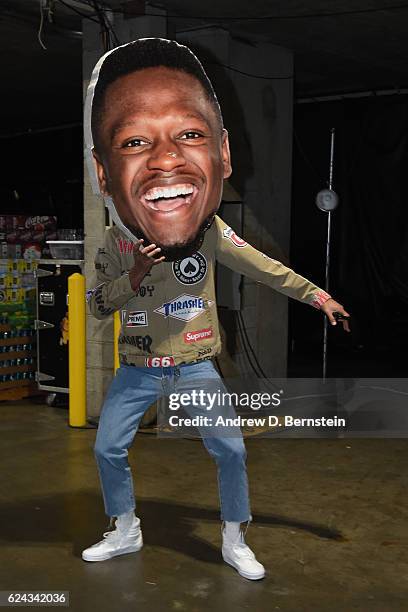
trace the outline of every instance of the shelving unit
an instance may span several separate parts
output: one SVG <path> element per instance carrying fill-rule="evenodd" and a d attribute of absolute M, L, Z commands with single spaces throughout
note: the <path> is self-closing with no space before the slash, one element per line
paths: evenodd
<path fill-rule="evenodd" d="M 38 393 L 38 389 L 35 380 L 36 360 L 35 339 L 35 335 L 3 337 L 7 334 L 13 334 L 12 326 L 8 324 L 0 324 L 0 400 L 21 399 Z M 15 351 L 9 348 L 5 351 L 4 347 L 15 347 Z M 6 366 L 5 362 L 16 362 Z M 25 350 L 18 347 L 24 347 L 27 346 Z"/>
<path fill-rule="evenodd" d="M 24 281 L 22 276 L 32 272 L 33 265 L 20 260 L 0 259 L 1 272 L 0 329 L 0 401 L 22 399 L 39 393 L 37 384 L 35 380 L 36 362 L 36 337 L 33 323 L 34 319 L 32 287 Z"/>

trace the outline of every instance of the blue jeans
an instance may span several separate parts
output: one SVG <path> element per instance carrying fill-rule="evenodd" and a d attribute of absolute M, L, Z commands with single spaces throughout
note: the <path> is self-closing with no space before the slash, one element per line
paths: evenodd
<path fill-rule="evenodd" d="M 142 417 L 151 404 L 161 397 L 167 396 L 171 393 L 187 393 L 194 389 L 216 390 L 227 391 L 213 364 L 209 359 L 198 363 L 164 367 L 139 367 L 127 365 L 121 365 L 112 381 L 102 408 L 94 449 L 102 490 L 106 514 L 111 517 L 134 510 L 136 506 L 131 469 L 128 460 L 128 450 L 133 441 Z M 227 521 L 244 522 L 251 520 L 246 465 L 246 451 L 240 427 L 231 425 L 217 428 L 198 427 L 205 447 L 216 462 L 221 513 L 221 520 Z M 218 404 L 213 406 L 211 413 L 232 417 L 236 416 L 233 406 L 225 407 Z M 210 415 L 205 406 L 190 405 L 185 407 L 185 411 L 192 417 L 199 415 Z"/>

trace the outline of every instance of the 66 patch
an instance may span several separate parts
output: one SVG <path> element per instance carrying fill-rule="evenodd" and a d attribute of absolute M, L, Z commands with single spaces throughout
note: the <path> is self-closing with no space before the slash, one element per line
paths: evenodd
<path fill-rule="evenodd" d="M 237 247 L 245 247 L 248 243 L 245 241 L 234 232 L 231 227 L 228 227 L 223 230 L 223 237 L 228 239 Z"/>
<path fill-rule="evenodd" d="M 172 266 L 173 274 L 180 283 L 187 285 L 195 284 L 203 280 L 207 272 L 207 262 L 204 256 L 199 251 L 185 258 L 184 259 L 175 261 Z"/>
<path fill-rule="evenodd" d="M 149 357 L 145 359 L 145 363 L 146 367 L 168 367 L 173 366 L 175 365 L 174 358 L 171 356 L 165 356 L 161 357 Z"/>

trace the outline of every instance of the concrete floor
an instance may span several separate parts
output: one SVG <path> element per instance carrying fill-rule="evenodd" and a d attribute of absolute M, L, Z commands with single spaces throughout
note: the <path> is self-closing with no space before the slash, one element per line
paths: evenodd
<path fill-rule="evenodd" d="M 408 577 L 408 509 L 406 505 L 408 440 L 316 440 L 247 439 L 249 473 L 254 521 L 247 532 L 247 540 L 267 570 L 266 579 L 256 582 L 246 581 L 221 560 L 220 552 L 220 527 L 215 466 L 199 440 L 163 439 L 139 433 L 130 454 L 145 544 L 141 552 L 91 564 L 81 560 L 81 550 L 99 540 L 107 527 L 92 448 L 97 430 L 68 428 L 66 409 L 24 403 L 0 404 L 1 439 L 0 502 L 0 590 L 70 590 L 70 610 L 109 612 L 133 610 L 208 612 L 228 609 L 258 611 L 407 611 Z"/>

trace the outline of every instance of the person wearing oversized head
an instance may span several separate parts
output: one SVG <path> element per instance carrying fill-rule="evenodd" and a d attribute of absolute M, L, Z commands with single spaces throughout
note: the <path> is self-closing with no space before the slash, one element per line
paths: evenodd
<path fill-rule="evenodd" d="M 103 540 L 83 551 L 82 556 L 85 561 L 98 561 L 141 549 L 143 543 L 139 517 L 134 516 L 135 502 L 128 452 L 144 413 L 166 388 L 180 393 L 202 390 L 227 392 L 212 361 L 221 349 L 214 280 L 215 261 L 321 311 L 336 325 L 335 311 L 348 318 L 348 312 L 326 292 L 281 263 L 260 252 L 238 236 L 217 214 L 222 194 L 223 180 L 232 174 L 228 137 L 214 90 L 199 60 L 187 47 L 166 39 L 148 38 L 134 41 L 110 51 L 101 58 L 93 71 L 85 103 L 85 151 L 94 190 L 102 196 L 115 224 L 108 230 L 95 258 L 96 277 L 87 293 L 88 306 L 95 318 L 104 319 L 120 309 L 122 325 L 119 340 L 120 367 L 112 382 L 102 407 L 94 451 L 97 460 L 106 513 L 112 520 L 117 517 L 115 529 L 105 534 Z M 217 428 L 201 425 L 199 430 L 208 451 L 217 463 L 222 525 L 222 558 L 244 577 L 256 580 L 264 577 L 265 569 L 245 542 L 244 531 L 252 519 L 249 500 L 245 447 L 240 427 Z M 236 417 L 234 408 L 214 404 L 212 410 L 228 417 Z M 192 416 L 208 415 L 206 405 L 196 409 L 190 406 L 185 409 Z M 349 332 L 348 320 L 341 322 Z"/>
<path fill-rule="evenodd" d="M 187 47 L 165 39 L 144 39 L 122 46 L 107 56 L 101 67 L 93 95 L 91 123 L 93 142 L 93 156 L 96 164 L 99 187 L 102 194 L 112 200 L 120 220 L 134 237 L 157 246 L 167 261 L 173 261 L 198 250 L 220 204 L 224 178 L 230 177 L 231 169 L 228 135 L 224 127 L 220 107 L 213 88 L 200 62 Z"/>

